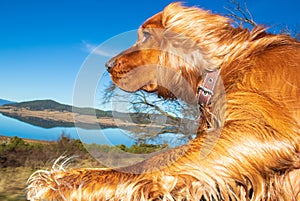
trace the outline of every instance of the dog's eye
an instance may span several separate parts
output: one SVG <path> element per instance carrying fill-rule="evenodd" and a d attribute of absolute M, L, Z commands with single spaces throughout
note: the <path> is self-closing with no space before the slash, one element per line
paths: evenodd
<path fill-rule="evenodd" d="M 145 42 L 150 38 L 151 34 L 149 32 L 145 31 L 143 31 L 143 37 L 141 43 L 144 43 Z"/>

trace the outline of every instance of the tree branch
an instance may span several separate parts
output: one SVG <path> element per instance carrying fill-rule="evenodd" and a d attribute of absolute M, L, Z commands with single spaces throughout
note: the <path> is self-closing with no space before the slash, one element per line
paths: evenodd
<path fill-rule="evenodd" d="M 229 12 L 227 13 L 229 14 L 225 15 L 235 20 L 240 22 L 241 24 L 246 23 L 254 27 L 258 25 L 257 24 L 254 20 L 252 15 L 247 6 L 246 2 L 245 1 L 243 7 L 238 1 L 234 0 L 229 0 L 229 3 L 235 6 L 233 8 L 229 8 L 225 7 L 223 8 Z"/>

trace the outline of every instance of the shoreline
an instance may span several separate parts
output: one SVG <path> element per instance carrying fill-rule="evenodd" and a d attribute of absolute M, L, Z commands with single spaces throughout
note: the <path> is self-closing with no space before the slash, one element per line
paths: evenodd
<path fill-rule="evenodd" d="M 10 137 L 12 136 L 6 136 L 2 134 L 0 134 L 0 144 L 2 143 L 9 142 L 12 138 L 17 137 L 25 141 L 26 143 L 33 144 L 39 143 L 40 144 L 52 144 L 56 143 L 56 141 L 46 140 L 40 140 L 25 138 L 20 137 L 16 136 Z"/>
<path fill-rule="evenodd" d="M 78 112 L 61 111 L 53 110 L 31 110 L 26 108 L 22 108 L 11 106 L 0 106 L 0 113 L 5 116 L 20 120 L 20 121 L 44 128 L 65 127 L 78 127 L 86 129 L 109 128 L 116 128 L 120 127 L 123 128 L 146 127 L 150 127 L 155 129 L 164 127 L 167 125 L 154 125 L 150 123 L 136 123 L 112 117 L 107 116 L 107 117 L 97 117 L 93 114 L 80 114 L 80 111 Z"/>

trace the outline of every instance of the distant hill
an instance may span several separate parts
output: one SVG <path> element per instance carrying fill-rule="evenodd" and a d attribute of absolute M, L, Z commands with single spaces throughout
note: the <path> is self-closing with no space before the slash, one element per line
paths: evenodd
<path fill-rule="evenodd" d="M 2 105 L 9 104 L 13 104 L 14 102 L 8 100 L 2 99 L 0 99 L 0 107 Z"/>
<path fill-rule="evenodd" d="M 26 108 L 33 111 L 39 111 L 46 110 L 63 112 L 67 111 L 68 112 L 73 112 L 78 113 L 82 115 L 91 115 L 96 114 L 97 117 L 112 117 L 112 112 L 108 111 L 98 110 L 100 109 L 88 108 L 84 108 L 74 107 L 72 106 L 59 103 L 53 100 L 33 100 L 35 101 L 30 101 L 22 102 L 18 103 L 6 104 L 8 106 L 12 106 L 18 108 Z"/>
<path fill-rule="evenodd" d="M 105 118 L 112 119 L 112 111 L 105 111 L 97 109 L 91 108 L 85 108 L 73 107 L 69 105 L 62 104 L 52 100 L 35 100 L 33 101 L 29 101 L 17 103 L 11 103 L 3 105 L 0 105 L 0 113 L 5 116 L 6 116 L 37 126 L 45 128 L 62 127 L 74 127 L 74 119 L 73 115 L 76 114 L 76 116 L 83 116 L 88 119 L 78 123 L 76 125 L 83 128 L 92 129 L 98 126 L 98 124 L 92 123 L 87 120 L 93 119 L 94 115 L 97 118 Z M 112 121 L 108 123 L 101 126 L 111 128 L 116 126 L 112 126 Z"/>
<path fill-rule="evenodd" d="M 23 108 L 27 108 L 31 110 L 51 110 L 66 111 L 70 111 L 72 110 L 72 106 L 66 105 L 64 105 L 52 100 L 36 100 L 32 101 L 29 101 L 17 103 L 13 104 L 14 107 Z M 12 104 L 8 104 L 6 105 L 10 105 Z"/>
<path fill-rule="evenodd" d="M 127 114 L 127 113 L 107 111 L 91 108 L 74 107 L 72 106 L 59 103 L 53 100 L 36 100 L 32 101 L 29 101 L 17 103 L 9 104 L 4 105 L 7 106 L 12 106 L 15 108 L 25 108 L 32 111 L 41 111 L 46 110 L 53 111 L 66 112 L 70 112 L 77 113 L 81 115 L 92 115 L 93 117 L 95 114 L 97 118 L 103 118 L 101 117 L 108 118 L 115 118 L 124 119 L 129 115 L 132 121 L 138 123 L 148 123 L 151 121 L 147 118 L 149 118 L 147 114 L 139 113 L 133 113 Z"/>
<path fill-rule="evenodd" d="M 99 128 L 99 124 L 103 128 L 114 128 L 119 127 L 125 129 L 136 127 L 138 123 L 143 125 L 152 124 L 153 129 L 161 128 L 161 133 L 168 133 L 172 132 L 176 133 L 178 128 L 174 122 L 181 122 L 180 118 L 167 118 L 164 126 L 159 124 L 156 125 L 151 123 L 153 118 L 161 118 L 160 114 L 134 113 L 127 113 L 107 111 L 91 108 L 73 107 L 69 105 L 62 104 L 52 100 L 35 100 L 33 101 L 29 101 L 4 105 L 0 107 L 0 113 L 5 116 L 11 117 L 30 124 L 44 128 L 63 127 L 74 127 L 74 115 L 76 115 L 77 121 L 76 125 L 82 128 L 91 129 Z M 122 120 L 118 124 L 114 123 L 116 119 Z M 127 121 L 129 117 L 131 121 Z M 96 117 L 96 123 L 95 120 L 95 115 Z"/>

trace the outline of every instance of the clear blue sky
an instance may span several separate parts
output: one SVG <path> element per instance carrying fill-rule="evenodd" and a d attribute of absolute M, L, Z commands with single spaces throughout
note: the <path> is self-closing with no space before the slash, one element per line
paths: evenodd
<path fill-rule="evenodd" d="M 111 0 L 107 1 L 95 0 L 76 1 L 66 0 L 0 0 L 0 98 L 17 101 L 40 99 L 52 99 L 64 103 L 72 104 L 72 98 L 74 83 L 78 72 L 83 62 L 88 55 L 91 48 L 120 33 L 138 28 L 144 20 L 163 9 L 171 0 L 134 1 L 130 0 Z M 299 12 L 300 0 L 248 0 L 247 4 L 254 17 L 255 21 L 262 24 L 271 25 L 287 24 L 289 26 L 300 26 L 300 16 Z M 226 13 L 223 7 L 228 5 L 227 0 L 186 0 L 185 5 L 194 5 L 211 10 L 216 13 Z M 104 68 L 103 64 L 99 64 L 99 68 Z"/>

